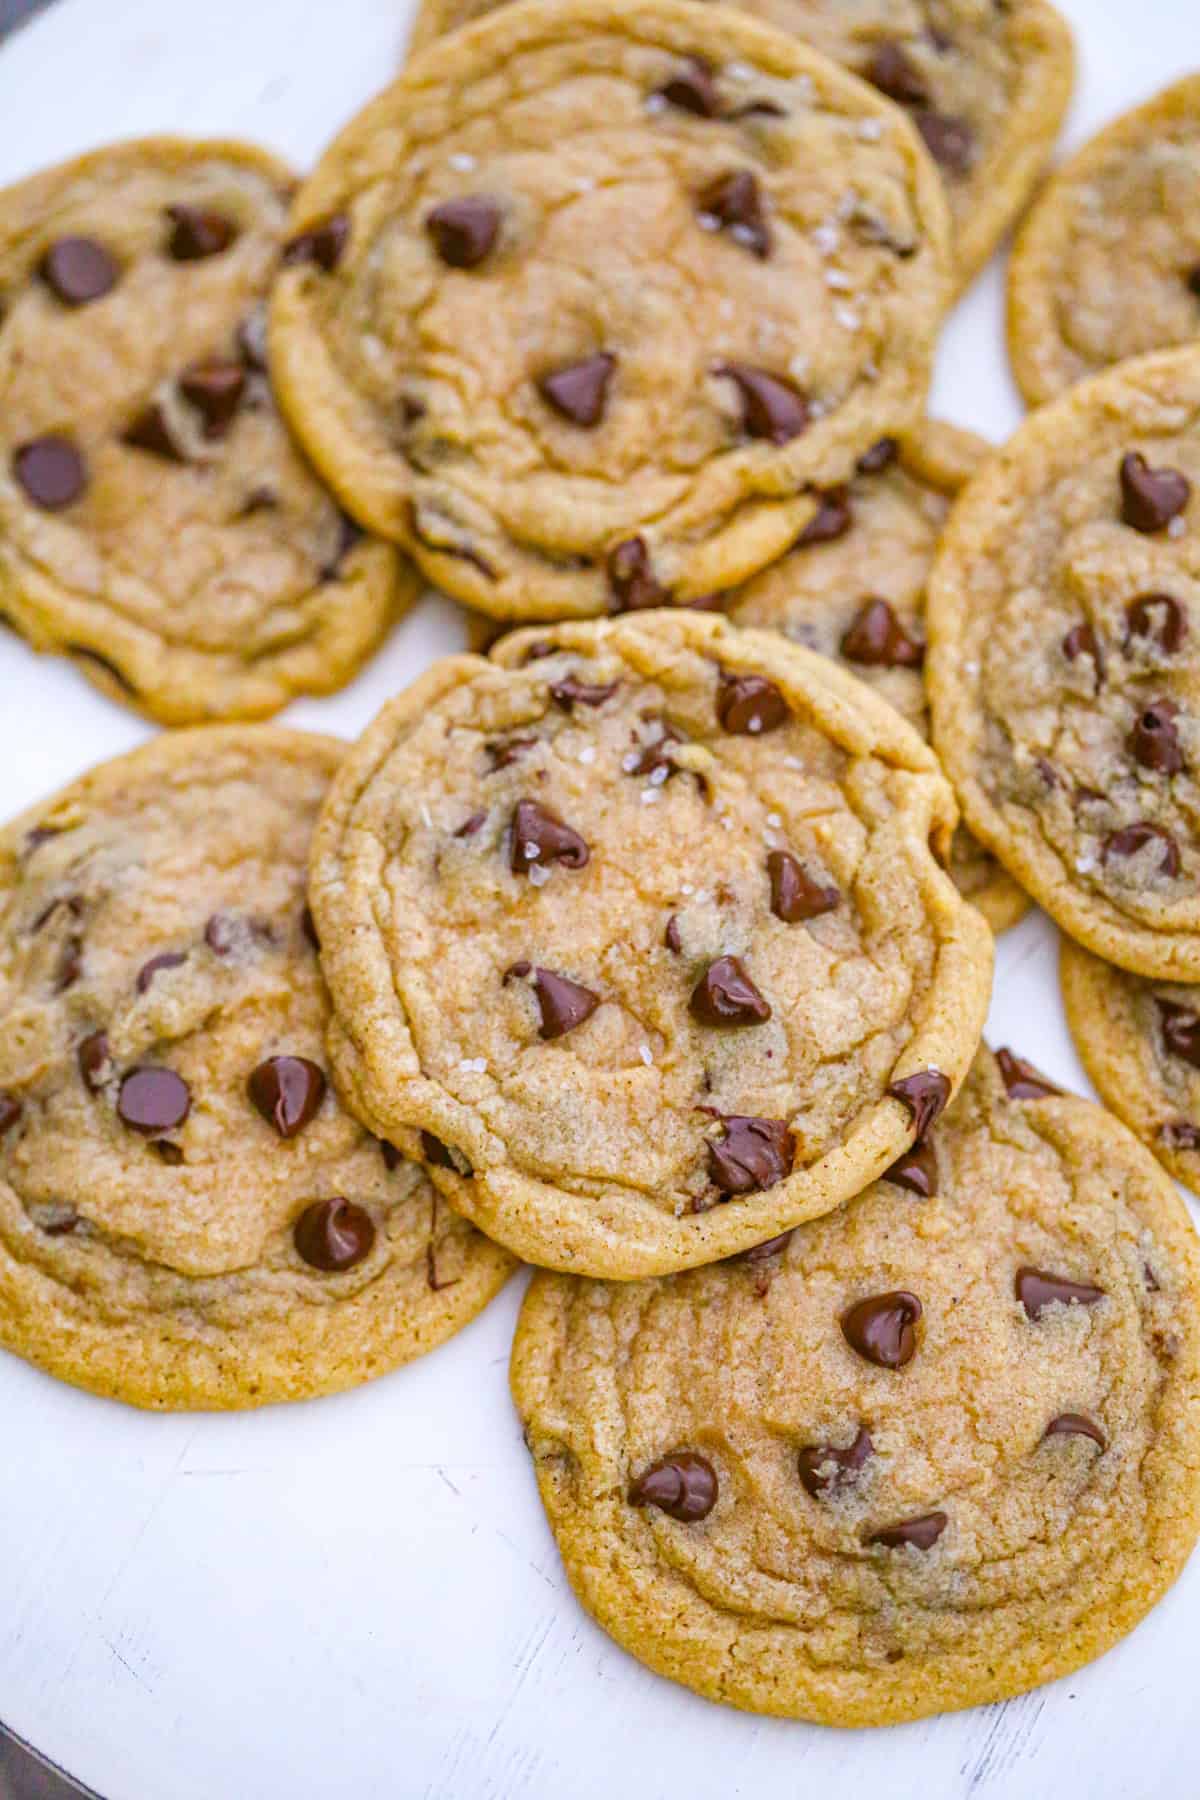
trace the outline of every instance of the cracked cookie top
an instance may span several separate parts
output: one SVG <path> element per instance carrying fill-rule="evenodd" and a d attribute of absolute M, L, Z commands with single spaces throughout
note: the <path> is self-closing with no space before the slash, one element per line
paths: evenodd
<path fill-rule="evenodd" d="M 328 1079 L 323 1037 L 329 1009 L 304 891 L 309 835 L 340 750 L 332 741 L 262 726 L 177 733 L 100 767 L 12 824 L 0 836 L 0 1344 L 78 1385 L 149 1407 L 230 1407 L 305 1396 L 353 1385 L 431 1348 L 474 1315 L 509 1274 L 513 1261 L 441 1202 L 420 1168 L 368 1134 L 341 1106 Z"/>
<path fill-rule="evenodd" d="M 952 799 L 931 752 L 889 706 L 827 659 L 770 635 L 679 611 L 509 635 L 489 659 L 444 661 L 386 708 L 343 765 L 315 836 L 310 892 L 335 1008 L 329 1051 L 347 1099 L 374 1130 L 424 1155 L 436 1183 L 481 1227 L 532 1261 L 621 1278 L 691 1265 L 748 1245 L 852 1195 L 910 1146 L 961 1080 L 977 1043 L 990 985 L 991 935 L 939 866 L 955 820 Z"/>
<path fill-rule="evenodd" d="M 379 640 L 399 605 L 416 597 L 416 578 L 391 546 L 365 538 L 322 487 L 286 432 L 274 405 L 266 360 L 265 297 L 280 260 L 294 177 L 276 158 L 245 144 L 160 138 L 109 147 L 38 175 L 0 193 L 0 611 L 35 648 L 67 654 L 105 692 L 167 724 L 265 715 L 303 692 L 329 692 L 346 681 Z"/>
<path fill-rule="evenodd" d="M 601 0 L 515 5 L 432 47 L 340 135 L 297 196 L 294 232 L 338 234 L 337 255 L 285 268 L 272 304 L 271 354 L 284 405 L 317 464 L 363 523 L 406 544 L 438 585 L 491 615 L 525 618 L 589 615 L 689 599 L 733 584 L 769 562 L 816 511 L 809 485 L 847 479 L 857 457 L 884 432 L 905 429 L 919 412 L 946 286 L 946 214 L 939 181 L 915 131 L 888 101 L 796 41 L 740 14 L 669 0 L 632 10 Z"/>
<path fill-rule="evenodd" d="M 1100 1108 L 1056 1092 L 1010 1052 L 982 1053 L 950 1112 L 931 1129 L 920 1166 L 905 1165 L 844 1207 L 751 1255 L 655 1281 L 612 1284 L 538 1273 L 522 1306 L 511 1377 L 546 1510 L 574 1588 L 602 1626 L 651 1667 L 724 1703 L 840 1725 L 880 1724 L 998 1700 L 1081 1666 L 1130 1630 L 1177 1576 L 1197 1534 L 1200 1454 L 1200 1270 L 1193 1228 L 1169 1181 L 1132 1137 Z"/>

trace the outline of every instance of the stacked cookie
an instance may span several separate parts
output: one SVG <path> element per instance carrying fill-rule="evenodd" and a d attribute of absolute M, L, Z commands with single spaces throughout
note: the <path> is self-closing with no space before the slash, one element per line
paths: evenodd
<path fill-rule="evenodd" d="M 1143 996 L 1139 977 L 1192 978 L 1188 566 L 1195 350 L 1136 364 L 1040 415 L 1001 454 L 922 413 L 943 310 L 1026 200 L 1068 95 L 1070 41 L 1042 0 L 934 5 L 896 32 L 892 9 L 789 0 L 748 13 L 681 0 L 524 0 L 421 13 L 421 54 L 332 144 L 304 185 L 245 146 L 160 140 L 103 151 L 0 196 L 0 606 L 34 645 L 67 652 L 108 691 L 169 724 L 249 719 L 347 680 L 423 576 L 509 630 L 483 655 L 439 660 L 350 746 L 244 721 L 178 732 L 92 772 L 0 835 L 0 1339 L 61 1377 L 144 1406 L 239 1406 L 344 1388 L 433 1347 L 477 1314 L 521 1259 L 536 1264 L 514 1346 L 513 1389 L 549 1517 L 580 1598 L 635 1655 L 714 1699 L 799 1717 L 867 1724 L 995 1699 L 1080 1665 L 1136 1623 L 1182 1567 L 1200 1521 L 1200 1264 L 1188 1219 L 1159 1165 L 1116 1120 L 982 1042 L 994 938 L 1033 898 L 1128 974 L 1080 965 L 1081 1010 L 1120 982 L 1123 1111 L 1138 1131 L 1160 1047 L 1200 1068 L 1200 1022 L 1183 989 Z M 1172 1153 L 1184 1156 L 1187 1101 L 1171 1063 Z"/>

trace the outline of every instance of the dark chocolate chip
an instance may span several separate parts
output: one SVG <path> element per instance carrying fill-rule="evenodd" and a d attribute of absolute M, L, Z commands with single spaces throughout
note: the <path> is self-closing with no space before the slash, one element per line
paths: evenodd
<path fill-rule="evenodd" d="M 199 414 L 203 422 L 205 439 L 219 440 L 227 434 L 241 402 L 246 387 L 246 371 L 240 362 L 214 360 L 187 366 L 179 377 L 179 389 L 184 398 Z"/>
<path fill-rule="evenodd" d="M 1054 1303 L 1089 1306 L 1097 1303 L 1105 1297 L 1104 1290 L 1093 1285 L 1077 1282 L 1026 1266 L 1018 1270 L 1014 1282 L 1015 1294 L 1030 1320 L 1038 1320 L 1046 1307 Z"/>
<path fill-rule="evenodd" d="M 635 536 L 616 545 L 607 555 L 606 572 L 618 612 L 642 610 L 659 606 L 670 600 L 670 590 L 660 584 L 654 575 L 647 547 L 643 537 Z"/>
<path fill-rule="evenodd" d="M 774 850 L 768 854 L 766 862 L 771 894 L 771 911 L 779 919 L 788 923 L 805 921 L 835 909 L 840 904 L 841 894 L 836 886 L 818 882 L 808 875 L 796 858 L 786 851 Z"/>
<path fill-rule="evenodd" d="M 500 223 L 500 211 L 493 201 L 481 196 L 466 196 L 439 204 L 426 217 L 425 224 L 439 258 L 448 266 L 460 269 L 474 268 L 489 254 L 496 240 Z"/>
<path fill-rule="evenodd" d="M 286 1140 L 294 1136 L 315 1116 L 326 1091 L 326 1078 L 320 1067 L 307 1058 L 279 1054 L 265 1060 L 252 1071 L 247 1084 L 249 1098 L 262 1117 Z"/>
<path fill-rule="evenodd" d="M 1067 660 L 1073 662 L 1083 655 L 1092 659 L 1095 672 L 1095 684 L 1097 692 L 1105 679 L 1106 667 L 1104 653 L 1094 629 L 1090 623 L 1084 622 L 1070 628 L 1062 639 L 1061 650 Z"/>
<path fill-rule="evenodd" d="M 298 1254 L 310 1266 L 324 1272 L 339 1272 L 351 1268 L 366 1258 L 374 1244 L 376 1233 L 372 1218 L 363 1208 L 341 1197 L 312 1203 L 300 1215 L 293 1226 L 293 1241 Z"/>
<path fill-rule="evenodd" d="M 1139 822 L 1110 833 L 1102 845 L 1102 859 L 1106 864 L 1113 858 L 1127 858 L 1135 855 L 1152 843 L 1161 846 L 1159 871 L 1172 878 L 1177 877 L 1181 867 L 1179 848 L 1174 838 L 1165 829 L 1146 822 Z"/>
<path fill-rule="evenodd" d="M 82 975 L 83 965 L 83 939 L 77 934 L 71 934 L 64 939 L 59 954 L 55 975 L 55 992 L 63 992 L 75 985 Z"/>
<path fill-rule="evenodd" d="M 1122 522 L 1143 534 L 1152 534 L 1163 530 L 1187 505 L 1191 491 L 1190 483 L 1180 471 L 1167 467 L 1153 469 L 1139 452 L 1130 452 L 1123 457 L 1119 469 Z"/>
<path fill-rule="evenodd" d="M 385 1139 L 378 1139 L 379 1147 L 384 1166 L 389 1172 L 393 1172 L 404 1160 L 402 1153 L 393 1143 Z"/>
<path fill-rule="evenodd" d="M 256 307 L 242 319 L 236 330 L 235 339 L 239 353 L 246 367 L 257 373 L 266 373 L 268 369 L 267 309 L 265 303 Z"/>
<path fill-rule="evenodd" d="M 140 1133 L 151 1135 L 177 1127 L 185 1121 L 190 1110 L 191 1098 L 187 1083 L 171 1069 L 158 1066 L 145 1066 L 127 1073 L 121 1081 L 116 1110 L 124 1123 Z"/>
<path fill-rule="evenodd" d="M 477 834 L 486 822 L 488 816 L 486 811 L 479 810 L 472 813 L 454 833 L 457 838 L 467 838 Z"/>
<path fill-rule="evenodd" d="M 163 407 L 156 401 L 152 401 L 134 418 L 122 434 L 121 441 L 126 445 L 170 461 L 183 463 L 187 460 L 187 449 L 176 437 L 169 418 Z"/>
<path fill-rule="evenodd" d="M 1002 1046 L 995 1054 L 997 1065 L 1009 1097 L 1015 1099 L 1038 1099 L 1060 1095 L 1063 1091 L 1038 1070 L 1032 1063 L 1016 1055 L 1007 1048 Z"/>
<path fill-rule="evenodd" d="M 791 1174 L 796 1140 L 785 1119 L 725 1114 L 721 1120 L 726 1135 L 722 1140 L 708 1142 L 709 1175 L 717 1187 L 725 1196 L 746 1194 L 770 1188 Z"/>
<path fill-rule="evenodd" d="M 893 40 L 884 40 L 877 44 L 863 71 L 864 78 L 879 91 L 902 106 L 927 106 L 930 97 L 928 87 L 921 73 L 900 43 Z"/>
<path fill-rule="evenodd" d="M 849 493 L 845 487 L 839 487 L 819 493 L 817 511 L 794 542 L 793 549 L 801 549 L 837 540 L 846 535 L 853 522 L 853 514 Z"/>
<path fill-rule="evenodd" d="M 945 1107 L 949 1099 L 951 1086 L 949 1079 L 937 1069 L 928 1069 L 891 1083 L 887 1090 L 888 1095 L 902 1102 L 910 1111 L 913 1121 L 915 1142 L 922 1140 Z"/>
<path fill-rule="evenodd" d="M 39 825 L 32 828 L 26 835 L 24 846 L 26 855 L 30 855 L 43 844 L 52 840 L 61 834 L 64 828 L 50 825 Z"/>
<path fill-rule="evenodd" d="M 859 458 L 856 466 L 859 474 L 868 475 L 882 472 L 894 463 L 899 453 L 899 443 L 895 437 L 887 436 L 880 439 Z"/>
<path fill-rule="evenodd" d="M 686 741 L 680 732 L 664 721 L 660 735 L 646 743 L 627 771 L 631 775 L 653 779 L 661 769 L 667 771 L 662 780 L 667 780 L 681 771 L 671 752 L 672 746 Z"/>
<path fill-rule="evenodd" d="M 80 236 L 68 236 L 58 240 L 49 247 L 38 266 L 41 278 L 61 302 L 72 307 L 82 306 L 101 298 L 113 289 L 119 277 L 119 267 L 104 246 L 95 240 Z"/>
<path fill-rule="evenodd" d="M 234 239 L 237 230 L 231 220 L 218 212 L 184 205 L 172 205 L 165 209 L 172 225 L 167 244 L 168 255 L 175 261 L 186 262 L 206 259 L 225 251 Z"/>
<path fill-rule="evenodd" d="M 690 998 L 690 1011 L 699 1022 L 709 1027 L 743 1027 L 757 1024 L 771 1018 L 771 1007 L 756 987 L 739 958 L 727 955 L 713 960 L 695 987 Z"/>
<path fill-rule="evenodd" d="M 686 1451 L 677 1451 L 652 1463 L 631 1484 L 628 1495 L 629 1502 L 634 1505 L 652 1505 L 681 1522 L 694 1522 L 704 1519 L 712 1510 L 718 1497 L 718 1480 L 712 1464 L 702 1454 Z"/>
<path fill-rule="evenodd" d="M 791 381 L 749 364 L 737 362 L 718 365 L 714 372 L 733 381 L 738 389 L 742 414 L 741 429 L 753 439 L 764 439 L 780 447 L 805 431 L 810 419 L 807 397 Z"/>
<path fill-rule="evenodd" d="M 1042 1442 L 1057 1436 L 1082 1436 L 1088 1438 L 1099 1447 L 1102 1452 L 1107 1448 L 1107 1439 L 1100 1427 L 1087 1415 L 1074 1412 L 1065 1412 L 1051 1419 L 1042 1435 Z"/>
<path fill-rule="evenodd" d="M 9 1133 L 17 1124 L 22 1114 L 23 1108 L 22 1103 L 11 1093 L 0 1091 L 0 1139 Z"/>
<path fill-rule="evenodd" d="M 98 1029 L 82 1040 L 77 1049 L 77 1062 L 84 1085 L 92 1092 L 96 1092 L 102 1085 L 111 1071 L 112 1064 L 107 1033 Z"/>
<path fill-rule="evenodd" d="M 768 258 L 772 245 L 772 238 L 763 207 L 761 192 L 756 176 L 749 170 L 728 171 L 717 177 L 702 190 L 697 199 L 697 211 L 700 224 L 710 230 L 726 230 L 735 241 L 760 259 Z"/>
<path fill-rule="evenodd" d="M 882 1178 L 924 1198 L 933 1197 L 938 1191 L 938 1167 L 936 1154 L 932 1144 L 928 1140 L 914 1145 L 900 1156 L 884 1173 Z"/>
<path fill-rule="evenodd" d="M 187 959 L 186 952 L 164 952 L 150 959 L 140 969 L 136 979 L 136 992 L 143 995 L 149 988 L 159 972 L 182 965 Z"/>
<path fill-rule="evenodd" d="M 537 383 L 538 391 L 549 406 L 573 424 L 587 428 L 596 426 L 603 418 L 609 385 L 617 360 L 614 354 L 601 351 L 573 364 L 566 365 L 539 377 Z"/>
<path fill-rule="evenodd" d="M 151 1139 L 150 1146 L 164 1163 L 170 1166 L 180 1166 L 184 1160 L 183 1148 L 171 1140 L 163 1138 Z"/>
<path fill-rule="evenodd" d="M 1166 1123 L 1160 1127 L 1160 1135 L 1166 1145 L 1170 1148 L 1183 1151 L 1195 1151 L 1200 1149 L 1200 1127 L 1186 1121 L 1175 1121 Z"/>
<path fill-rule="evenodd" d="M 604 684 L 589 684 L 581 682 L 577 677 L 571 675 L 550 684 L 549 692 L 554 702 L 564 710 L 569 712 L 576 704 L 591 707 L 600 707 L 616 693 L 620 684 L 616 681 Z"/>
<path fill-rule="evenodd" d="M 1159 593 L 1150 593 L 1134 599 L 1126 608 L 1127 634 L 1125 644 L 1127 650 L 1135 638 L 1151 639 L 1165 654 L 1175 654 L 1181 647 L 1187 634 L 1187 619 L 1183 606 L 1172 596 Z"/>
<path fill-rule="evenodd" d="M 852 1306 L 841 1316 L 840 1325 L 847 1343 L 862 1358 L 878 1366 L 893 1369 L 901 1368 L 911 1360 L 917 1349 L 916 1325 L 922 1316 L 923 1309 L 920 1300 L 910 1292 L 899 1290 L 865 1298 Z"/>
<path fill-rule="evenodd" d="M 920 1551 L 928 1551 L 938 1541 L 948 1522 L 948 1516 L 942 1511 L 934 1511 L 927 1514 L 914 1517 L 872 1533 L 865 1539 L 865 1543 L 891 1549 L 909 1546 Z"/>
<path fill-rule="evenodd" d="M 510 865 L 514 873 L 527 874 L 534 865 L 544 868 L 557 861 L 569 869 L 578 870 L 587 864 L 590 853 L 585 839 L 555 814 L 535 801 L 524 799 L 517 803 L 512 818 Z"/>
<path fill-rule="evenodd" d="M 314 950 L 320 952 L 320 942 L 314 918 L 310 907 L 306 904 L 302 910 L 301 919 L 301 925 L 304 935 Z"/>
<path fill-rule="evenodd" d="M 693 56 L 685 59 L 674 74 L 656 93 L 670 104 L 699 117 L 714 118 L 720 115 L 720 102 L 710 65 L 702 58 Z"/>
<path fill-rule="evenodd" d="M 541 1016 L 539 1035 L 545 1041 L 561 1037 L 589 1018 L 599 1005 L 601 997 L 583 985 L 548 969 L 538 967 L 533 970 L 533 986 L 538 1000 Z"/>
<path fill-rule="evenodd" d="M 59 909 L 64 907 L 71 917 L 78 918 L 81 914 L 83 909 L 81 900 L 76 896 L 59 896 L 51 900 L 39 913 L 31 924 L 31 934 L 38 934 Z"/>
<path fill-rule="evenodd" d="M 1156 1002 L 1164 1043 L 1168 1052 L 1184 1060 L 1194 1067 L 1200 1069 L 1200 1015 L 1190 1007 L 1156 996 Z"/>
<path fill-rule="evenodd" d="M 330 215 L 319 223 L 292 238 L 284 247 L 281 260 L 286 267 L 306 263 L 315 265 L 325 272 L 332 272 L 340 262 L 349 239 L 350 221 L 346 213 L 339 212 Z"/>
<path fill-rule="evenodd" d="M 1179 707 L 1166 697 L 1148 703 L 1139 714 L 1127 739 L 1127 749 L 1140 765 L 1160 774 L 1174 775 L 1184 768 L 1184 758 L 1175 721 L 1179 714 Z"/>
<path fill-rule="evenodd" d="M 14 451 L 12 462 L 13 475 L 29 500 L 44 511 L 58 511 L 71 505 L 81 496 L 87 484 L 87 466 L 83 455 L 67 437 L 52 434 L 28 441 Z"/>
<path fill-rule="evenodd" d="M 745 1261 L 751 1265 L 763 1263 L 782 1253 L 790 1241 L 793 1234 L 791 1229 L 753 1246 L 742 1254 Z"/>
<path fill-rule="evenodd" d="M 715 705 L 717 719 L 723 730 L 734 735 L 760 735 L 784 725 L 791 717 L 788 704 L 779 688 L 767 678 L 751 674 L 736 675 L 721 669 Z"/>
<path fill-rule="evenodd" d="M 840 641 L 841 654 L 848 660 L 866 666 L 920 668 L 924 663 L 925 645 L 910 635 L 888 602 L 880 597 L 867 598 Z"/>
<path fill-rule="evenodd" d="M 422 1158 L 426 1163 L 449 1169 L 461 1176 L 470 1177 L 473 1172 L 470 1163 L 463 1153 L 448 1146 L 433 1134 L 423 1129 L 419 1133 Z"/>
<path fill-rule="evenodd" d="M 675 954 L 682 954 L 682 943 L 677 915 L 673 914 L 669 917 L 664 934 L 664 942 L 667 948 Z"/>
<path fill-rule="evenodd" d="M 976 142 L 972 127 L 965 118 L 928 109 L 915 112 L 914 122 L 928 150 L 935 161 L 949 175 L 961 177 L 969 172 L 975 160 Z"/>
<path fill-rule="evenodd" d="M 850 1445 L 840 1448 L 826 1443 L 800 1449 L 797 1459 L 800 1481 L 812 1498 L 820 1499 L 850 1483 L 860 1472 L 874 1452 L 873 1442 L 866 1428 L 860 1425 Z"/>
<path fill-rule="evenodd" d="M 517 737 L 504 740 L 488 741 L 483 746 L 489 760 L 489 772 L 494 772 L 505 768 L 516 762 L 528 750 L 536 745 L 537 739 L 533 737 Z"/>

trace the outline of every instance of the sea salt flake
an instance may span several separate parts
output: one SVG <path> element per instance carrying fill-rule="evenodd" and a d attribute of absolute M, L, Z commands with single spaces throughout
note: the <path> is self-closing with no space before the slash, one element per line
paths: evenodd
<path fill-rule="evenodd" d="M 457 1066 L 461 1072 L 480 1073 L 487 1071 L 487 1060 L 483 1057 L 462 1059 Z"/>
<path fill-rule="evenodd" d="M 647 1066 L 653 1065 L 653 1058 L 652 1053 L 648 1045 L 643 1044 L 639 1048 L 639 1055 L 643 1063 Z"/>
<path fill-rule="evenodd" d="M 464 152 L 453 153 L 449 158 L 449 166 L 457 172 L 469 172 L 477 168 L 477 160 L 472 154 Z"/>
<path fill-rule="evenodd" d="M 581 764 L 590 765 L 594 763 L 597 754 L 595 746 L 589 744 L 582 746 L 578 753 L 578 760 Z"/>
<path fill-rule="evenodd" d="M 532 886 L 539 888 L 549 881 L 552 871 L 547 867 L 534 864 L 528 871 L 528 878 Z"/>

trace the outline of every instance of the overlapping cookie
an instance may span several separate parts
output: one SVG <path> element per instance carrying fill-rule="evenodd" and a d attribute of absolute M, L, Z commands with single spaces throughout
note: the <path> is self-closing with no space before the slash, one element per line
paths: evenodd
<path fill-rule="evenodd" d="M 264 727 L 216 727 L 168 736 L 90 773 L 0 834 L 0 1343 L 56 1375 L 103 1394 L 156 1408 L 239 1407 L 333 1391 L 359 1383 L 433 1347 L 471 1319 L 506 1280 L 514 1262 L 441 1201 L 419 1167 L 368 1134 L 341 1106 L 328 1080 L 322 1038 L 329 1010 L 304 892 L 309 834 L 340 750 L 331 740 Z"/>
<path fill-rule="evenodd" d="M 329 251 L 283 270 L 272 304 L 271 364 L 288 417 L 327 479 L 363 524 L 406 545 L 439 586 L 489 615 L 525 619 L 601 614 L 691 599 L 729 587 L 772 561 L 817 512 L 813 488 L 849 479 L 857 458 L 884 433 L 907 429 L 920 413 L 946 287 L 948 222 L 940 181 L 916 131 L 893 105 L 816 53 L 739 12 L 668 0 L 629 9 L 610 0 L 525 0 L 428 49 L 336 139 L 298 195 L 291 228 Z"/>
<path fill-rule="evenodd" d="M 293 175 L 276 158 L 245 144 L 158 138 L 109 147 L 34 177 L 0 194 L 0 611 L 35 648 L 67 654 L 103 691 L 167 724 L 266 715 L 301 693 L 328 693 L 348 680 L 419 587 L 414 573 L 390 545 L 366 539 L 322 487 L 288 435 L 275 409 L 266 364 L 264 299 L 280 260 L 312 253 L 308 244 L 284 246 Z"/>
<path fill-rule="evenodd" d="M 967 825 L 1071 936 L 1093 952 L 1134 972 L 1171 981 L 1200 981 L 1200 789 L 1200 628 L 1195 613 L 1200 567 L 1200 536 L 1192 488 L 1200 476 L 1200 349 L 1197 345 L 1136 360 L 1085 383 L 1029 419 L 974 479 L 950 517 L 929 585 L 927 675 L 934 742 L 957 789 Z"/>
<path fill-rule="evenodd" d="M 335 1009 L 329 1052 L 346 1100 L 376 1133 L 424 1155 L 439 1189 L 501 1243 L 548 1266 L 624 1278 L 702 1263 L 754 1243 L 854 1195 L 923 1134 L 965 1074 L 980 1034 L 990 986 L 992 934 L 939 866 L 956 819 L 949 789 L 930 750 L 889 705 L 831 661 L 777 637 L 681 610 L 506 636 L 491 659 L 445 660 L 382 711 L 336 778 L 315 837 L 310 892 Z"/>
<path fill-rule="evenodd" d="M 856 1201 L 746 1256 L 658 1281 L 609 1284 L 538 1272 L 522 1307 L 511 1381 L 547 1514 L 575 1592 L 601 1625 L 645 1664 L 717 1701 L 844 1726 L 881 1724 L 998 1700 L 1081 1667 L 1132 1628 L 1178 1576 L 1200 1526 L 1200 1263 L 1193 1228 L 1168 1179 L 1128 1132 L 1100 1108 L 1056 1092 L 1018 1057 L 982 1052 L 961 1094 L 921 1148 Z"/>

